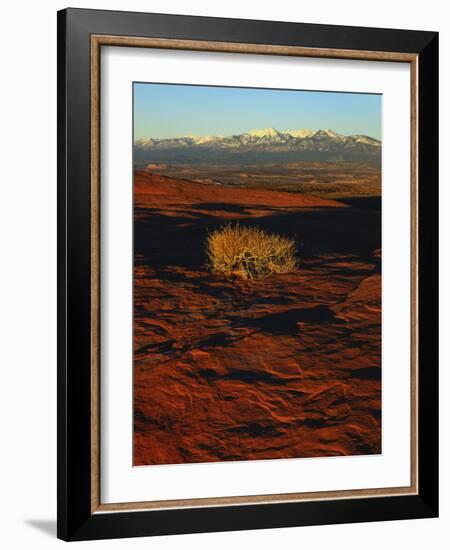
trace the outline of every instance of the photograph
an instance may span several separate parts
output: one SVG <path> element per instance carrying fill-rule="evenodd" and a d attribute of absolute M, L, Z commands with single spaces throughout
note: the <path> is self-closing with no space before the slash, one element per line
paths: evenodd
<path fill-rule="evenodd" d="M 305 90 L 254 88 L 133 82 L 133 466 L 375 455 L 382 453 L 382 301 L 382 94 Z"/>

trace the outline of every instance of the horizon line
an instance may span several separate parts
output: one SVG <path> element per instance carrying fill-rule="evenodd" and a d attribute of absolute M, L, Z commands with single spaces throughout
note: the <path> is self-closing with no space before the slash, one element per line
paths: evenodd
<path fill-rule="evenodd" d="M 207 137 L 222 138 L 245 135 L 254 132 L 261 132 L 265 130 L 273 130 L 280 134 L 288 134 L 294 137 L 299 137 L 293 135 L 292 132 L 307 131 L 313 132 L 313 135 L 320 131 L 328 132 L 332 132 L 337 135 L 342 137 L 361 136 L 369 137 L 371 139 L 381 142 L 382 140 L 380 139 L 365 133 L 360 133 L 344 134 L 329 128 L 316 128 L 318 129 L 304 127 L 296 128 L 289 130 L 279 130 L 274 127 L 267 127 L 265 128 L 253 128 L 249 130 L 241 132 L 236 132 L 225 135 L 223 134 L 208 133 L 202 134 L 195 134 L 191 133 L 173 136 L 159 137 L 154 137 L 148 136 L 134 139 L 134 142 L 145 139 L 164 140 L 184 138 L 203 138 Z"/>

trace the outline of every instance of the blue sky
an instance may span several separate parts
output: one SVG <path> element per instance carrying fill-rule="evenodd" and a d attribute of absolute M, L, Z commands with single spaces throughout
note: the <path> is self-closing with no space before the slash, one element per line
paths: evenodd
<path fill-rule="evenodd" d="M 166 138 L 187 135 L 227 135 L 239 134 L 255 129 L 272 127 L 280 131 L 308 128 L 315 130 L 328 128 L 344 135 L 362 134 L 381 139 L 381 95 L 370 94 L 299 91 L 264 89 L 140 83 L 134 83 L 134 139 L 147 138 Z"/>

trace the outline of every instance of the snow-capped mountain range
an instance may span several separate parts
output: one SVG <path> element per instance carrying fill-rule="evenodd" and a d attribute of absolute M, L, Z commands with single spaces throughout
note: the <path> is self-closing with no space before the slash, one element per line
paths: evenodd
<path fill-rule="evenodd" d="M 240 162 L 248 163 L 304 160 L 357 161 L 372 161 L 379 162 L 381 157 L 381 141 L 365 135 L 355 135 L 345 136 L 328 129 L 317 130 L 301 129 L 286 131 L 279 131 L 273 128 L 251 130 L 242 134 L 227 136 L 201 136 L 189 135 L 181 137 L 161 139 L 145 138 L 134 142 L 134 158 L 137 166 L 150 162 L 205 163 L 211 162 L 215 163 Z"/>

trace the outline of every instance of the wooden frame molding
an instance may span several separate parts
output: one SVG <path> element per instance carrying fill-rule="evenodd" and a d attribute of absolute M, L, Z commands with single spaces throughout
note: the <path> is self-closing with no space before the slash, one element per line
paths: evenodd
<path fill-rule="evenodd" d="M 214 41 L 149 38 L 126 36 L 102 35 L 91 35 L 91 42 L 92 51 L 100 46 L 114 46 L 182 50 L 214 52 L 287 56 L 347 59 L 400 62 L 413 62 L 418 58 L 416 54 L 397 52 L 369 51 L 353 50 L 349 49 L 315 48 L 295 46 L 288 46 Z"/>

